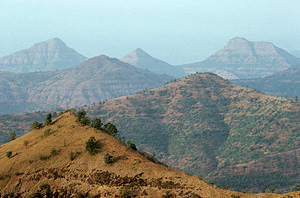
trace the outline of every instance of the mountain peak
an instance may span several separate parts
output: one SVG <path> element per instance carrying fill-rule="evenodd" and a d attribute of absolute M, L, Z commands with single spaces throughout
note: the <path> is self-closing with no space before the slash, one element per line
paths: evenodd
<path fill-rule="evenodd" d="M 150 56 L 150 55 L 140 48 L 137 48 L 137 49 L 132 52 L 134 52 L 138 54 L 146 54 Z"/>
<path fill-rule="evenodd" d="M 60 45 L 65 45 L 66 47 L 66 44 L 60 39 L 56 37 L 52 38 L 46 41 L 40 43 L 48 43 Z"/>
<path fill-rule="evenodd" d="M 19 73 L 25 73 L 37 71 L 51 71 L 64 69 L 76 66 L 80 64 L 86 60 L 86 57 L 78 53 L 74 50 L 68 47 L 61 39 L 57 38 L 51 38 L 49 40 L 34 44 L 33 46 L 27 49 L 22 50 L 13 54 L 0 58 L 0 70 L 5 71 Z"/>
<path fill-rule="evenodd" d="M 120 60 L 122 61 L 131 64 L 135 66 L 143 69 L 147 69 L 155 73 L 160 74 L 166 74 L 178 77 L 183 77 L 185 74 L 183 69 L 179 67 L 174 66 L 153 57 L 146 52 L 140 48 L 138 48 L 126 55 Z"/>
<path fill-rule="evenodd" d="M 248 40 L 242 37 L 236 37 L 232 38 L 231 40 L 229 40 L 228 44 L 233 43 L 247 42 L 250 42 Z"/>
<path fill-rule="evenodd" d="M 230 40 L 227 45 L 205 60 L 201 62 L 190 64 L 184 66 L 187 71 L 197 72 L 204 72 L 206 71 L 226 74 L 222 77 L 226 78 L 231 77 L 243 79 L 255 78 L 264 77 L 285 70 L 291 66 L 300 65 L 300 59 L 295 57 L 284 50 L 276 46 L 270 42 L 257 41 L 259 42 L 249 41 L 245 38 L 239 37 L 235 37 Z"/>

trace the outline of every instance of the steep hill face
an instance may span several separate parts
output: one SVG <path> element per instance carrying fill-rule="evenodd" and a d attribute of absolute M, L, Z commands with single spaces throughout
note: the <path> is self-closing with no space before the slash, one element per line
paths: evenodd
<path fill-rule="evenodd" d="M 147 69 L 155 73 L 160 74 L 166 74 L 171 75 L 177 77 L 183 77 L 185 74 L 184 70 L 180 67 L 171 65 L 163 61 L 157 59 L 151 56 L 140 48 L 139 48 L 134 51 L 124 56 L 121 60 L 122 61 L 133 65 L 140 68 Z"/>
<path fill-rule="evenodd" d="M 230 186 L 234 189 L 241 191 L 247 189 L 254 191 L 265 192 L 277 185 L 279 189 L 286 192 L 293 189 L 299 183 L 300 169 L 300 146 L 299 142 L 300 134 L 300 102 L 295 99 L 280 98 L 262 94 L 252 89 L 234 85 L 214 74 L 206 73 L 190 76 L 177 80 L 158 88 L 141 92 L 135 95 L 122 97 L 84 108 L 91 117 L 101 117 L 104 122 L 113 122 L 125 138 L 134 142 L 141 149 L 151 153 L 155 153 L 156 157 L 171 167 L 201 176 L 223 188 Z M 38 113 L 33 114 L 0 116 L 1 132 L 6 134 L 15 129 L 18 135 L 23 134 L 25 129 L 38 117 Z"/>
<path fill-rule="evenodd" d="M 60 70 L 73 67 L 78 65 L 84 62 L 87 58 L 82 55 L 78 53 L 74 50 L 66 46 L 64 42 L 57 38 L 53 38 L 51 39 L 34 45 L 28 49 L 23 50 L 10 55 L 6 56 L 0 58 L 0 71 L 4 71 L 18 73 L 25 73 L 37 71 L 51 71 Z"/>
<path fill-rule="evenodd" d="M 1 114 L 19 113 L 27 111 L 32 111 L 58 108 L 63 107 L 73 107 L 87 105 L 124 95 L 129 95 L 137 92 L 143 90 L 160 86 L 173 79 L 171 76 L 155 74 L 149 71 L 143 70 L 115 59 L 103 55 L 89 59 L 77 67 L 65 70 L 50 72 L 40 72 L 21 74 L 17 74 L 2 72 L 0 74 L 0 92 L 2 96 L 0 99 L 0 110 Z"/>
<path fill-rule="evenodd" d="M 300 59 L 294 56 L 282 49 L 277 47 L 273 44 L 268 42 L 252 42 L 245 39 L 237 37 L 229 41 L 226 46 L 218 51 L 213 55 L 207 59 L 201 62 L 184 65 L 182 66 L 187 73 L 193 73 L 197 71 L 204 72 L 202 71 L 207 71 L 216 73 L 227 79 L 243 79 L 256 78 L 268 76 L 284 70 L 292 66 L 300 64 Z"/>
<path fill-rule="evenodd" d="M 236 196 L 249 197 L 283 197 L 286 195 L 266 194 L 248 194 L 219 189 L 215 186 L 206 182 L 202 178 L 174 170 L 151 162 L 142 156 L 140 153 L 129 148 L 122 142 L 114 137 L 88 126 L 81 127 L 76 121 L 76 116 L 71 113 L 66 113 L 56 119 L 52 124 L 41 129 L 35 130 L 7 144 L 1 145 L 0 150 L 0 192 L 2 197 L 24 197 L 36 193 L 36 197 L 41 197 L 45 196 L 50 197 L 214 197 L 219 198 Z M 85 150 L 85 146 L 90 137 L 94 137 L 96 144 L 95 154 L 91 155 Z M 105 153 L 112 155 L 111 163 L 105 163 L 104 158 Z M 299 197 L 300 193 L 289 193 L 290 198 Z M 9 158 L 5 156 L 9 150 L 12 154 Z"/>
<path fill-rule="evenodd" d="M 293 97 L 300 96 L 300 83 L 299 79 L 300 75 L 300 66 L 295 66 L 288 69 L 270 76 L 268 76 L 264 78 L 257 79 L 237 80 L 232 80 L 233 83 L 238 84 L 244 86 L 248 86 L 252 88 L 256 89 L 264 93 L 269 94 L 274 96 L 289 97 Z"/>

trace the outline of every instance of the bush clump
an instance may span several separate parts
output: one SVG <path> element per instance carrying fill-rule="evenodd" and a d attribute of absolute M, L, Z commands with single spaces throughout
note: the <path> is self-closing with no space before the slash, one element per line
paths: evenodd
<path fill-rule="evenodd" d="M 37 129 L 39 129 L 43 127 L 43 124 L 36 121 L 32 123 L 30 127 L 31 127 L 32 130 Z"/>
<path fill-rule="evenodd" d="M 85 147 L 88 152 L 90 155 L 94 155 L 96 153 L 97 143 L 95 137 L 90 137 L 88 141 L 87 140 L 86 145 Z"/>
<path fill-rule="evenodd" d="M 48 136 L 52 133 L 50 133 L 51 129 L 46 129 L 44 132 L 44 136 Z"/>
<path fill-rule="evenodd" d="M 90 117 L 87 116 L 85 111 L 83 109 L 81 112 L 80 110 L 77 114 L 77 122 L 79 122 L 82 126 L 89 125 L 90 123 Z"/>
<path fill-rule="evenodd" d="M 104 162 L 107 163 L 112 163 L 112 159 L 113 157 L 114 156 L 110 155 L 107 151 L 104 156 Z"/>
<path fill-rule="evenodd" d="M 130 141 L 129 140 L 125 143 L 127 144 L 127 148 L 130 148 L 136 151 L 137 149 L 136 145 Z"/>
<path fill-rule="evenodd" d="M 12 154 L 12 151 L 8 151 L 7 153 L 6 151 L 6 156 L 9 158 L 11 158 Z"/>
<path fill-rule="evenodd" d="M 50 125 L 52 121 L 52 117 L 51 113 L 48 113 L 45 120 L 45 125 Z"/>
<path fill-rule="evenodd" d="M 96 118 L 94 119 L 93 119 L 92 123 L 92 127 L 98 130 L 101 130 L 103 126 L 103 124 L 100 118 Z"/>

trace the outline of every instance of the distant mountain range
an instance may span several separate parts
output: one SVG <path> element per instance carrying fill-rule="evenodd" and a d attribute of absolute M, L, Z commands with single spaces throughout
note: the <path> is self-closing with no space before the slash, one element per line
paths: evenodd
<path fill-rule="evenodd" d="M 74 50 L 66 46 L 64 42 L 57 38 L 53 38 L 51 39 L 34 45 L 28 49 L 23 50 L 10 55 L 6 56 L 0 58 L 0 71 L 4 71 L 18 73 L 25 73 L 39 71 L 52 71 L 65 69 L 73 67 L 78 65 L 84 62 L 87 58 L 82 55 L 78 53 Z"/>
<path fill-rule="evenodd" d="M 105 122 L 113 122 L 126 139 L 135 142 L 138 148 L 151 153 L 155 153 L 157 158 L 173 168 L 203 177 L 221 187 L 231 186 L 234 190 L 244 190 L 265 192 L 277 185 L 279 190 L 290 191 L 299 183 L 300 171 L 300 146 L 299 142 L 300 134 L 300 101 L 295 99 L 280 98 L 263 94 L 251 89 L 232 84 L 216 75 L 209 73 L 188 76 L 155 89 L 146 90 L 134 95 L 117 98 L 98 104 L 89 106 L 84 108 L 92 118 L 99 117 Z M 34 121 L 44 122 L 47 112 L 37 112 L 18 115 L 12 115 L 0 116 L 0 141 L 8 141 L 8 132 L 15 131 L 18 136 L 28 132 L 30 124 Z"/>
<path fill-rule="evenodd" d="M 179 78 L 185 76 L 185 71 L 180 67 L 171 65 L 163 61 L 154 58 L 144 51 L 139 48 L 121 58 L 121 61 L 131 64 L 135 66 L 143 69 L 147 69 L 155 73 L 160 74 L 166 74 L 174 76 Z"/>
<path fill-rule="evenodd" d="M 249 79 L 231 80 L 232 83 L 238 84 L 244 86 L 248 86 L 252 88 L 256 89 L 264 93 L 269 94 L 274 96 L 289 97 L 299 97 L 300 95 L 300 65 L 298 66 L 294 66 L 288 69 L 270 76 L 264 77 L 266 78 L 253 79 Z"/>
<path fill-rule="evenodd" d="M 58 108 L 63 107 L 73 107 L 87 105 L 120 96 L 129 95 L 143 90 L 160 86 L 175 78 L 170 76 L 155 74 L 149 71 L 138 68 L 119 60 L 102 55 L 89 59 L 80 65 L 70 69 L 48 72 L 37 72 L 21 74 L 10 73 L 4 72 L 0 72 L 0 114 L 7 114 Z"/>
<path fill-rule="evenodd" d="M 221 49 L 211 56 L 205 60 L 201 62 L 194 63 L 183 65 L 181 65 L 185 70 L 187 74 L 191 73 L 200 72 L 212 72 L 217 74 L 227 79 L 241 79 L 258 78 L 268 76 L 284 70 L 296 65 L 300 65 L 300 59 L 292 55 L 286 51 L 282 49 L 277 47 L 273 44 L 269 42 L 253 42 L 249 41 L 244 38 L 237 37 L 229 41 L 225 47 Z"/>

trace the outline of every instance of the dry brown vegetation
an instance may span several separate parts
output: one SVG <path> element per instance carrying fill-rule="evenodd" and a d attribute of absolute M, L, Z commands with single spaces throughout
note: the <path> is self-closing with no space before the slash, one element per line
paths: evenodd
<path fill-rule="evenodd" d="M 146 197 L 229 197 L 235 196 L 246 197 L 288 197 L 287 195 L 265 194 L 249 194 L 241 193 L 219 189 L 215 186 L 206 182 L 198 176 L 194 176 L 165 167 L 151 162 L 144 158 L 137 152 L 128 148 L 124 143 L 114 137 L 88 126 L 81 127 L 76 121 L 76 116 L 71 113 L 66 113 L 54 120 L 54 123 L 41 129 L 35 130 L 7 144 L 1 145 L 0 150 L 0 190 L 2 197 L 6 195 L 11 195 L 12 197 L 28 195 L 32 193 L 37 193 L 54 197 L 101 196 L 116 197 L 127 194 L 131 196 Z M 93 135 L 100 145 L 95 155 L 89 155 L 84 148 L 85 142 Z M 113 163 L 108 164 L 104 162 L 103 157 L 107 151 L 114 156 Z M 69 157 L 70 152 L 75 152 L 79 155 L 71 161 Z M 51 133 L 47 137 L 43 136 L 43 131 L 51 128 Z M 5 155 L 9 149 L 13 152 L 12 157 L 8 159 Z M 289 193 L 289 197 L 300 197 L 299 193 Z M 28 141 L 27 149 L 24 145 L 24 141 Z M 46 159 L 41 159 L 41 155 L 46 156 Z M 57 151 L 53 153 L 53 148 Z"/>

